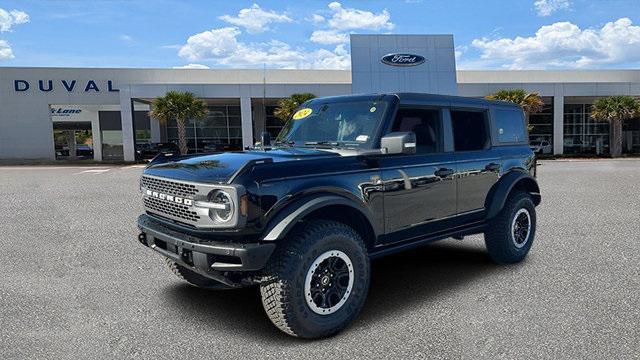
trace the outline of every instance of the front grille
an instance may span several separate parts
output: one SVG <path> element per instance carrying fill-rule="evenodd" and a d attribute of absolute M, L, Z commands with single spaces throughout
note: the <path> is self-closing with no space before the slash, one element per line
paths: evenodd
<path fill-rule="evenodd" d="M 147 209 L 153 212 L 159 212 L 162 216 L 162 214 L 166 214 L 178 218 L 193 222 L 197 222 L 201 217 L 195 212 L 190 210 L 188 206 L 175 203 L 150 197 L 144 197 L 144 204 Z"/>
<path fill-rule="evenodd" d="M 141 180 L 144 188 L 162 193 L 176 196 L 187 197 L 192 196 L 198 193 L 198 189 L 193 184 L 189 184 L 173 181 L 161 179 L 145 176 L 143 176 Z"/>

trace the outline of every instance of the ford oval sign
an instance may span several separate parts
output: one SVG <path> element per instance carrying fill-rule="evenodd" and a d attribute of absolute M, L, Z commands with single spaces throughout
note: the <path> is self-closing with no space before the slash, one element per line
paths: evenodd
<path fill-rule="evenodd" d="M 384 56 L 381 60 L 384 64 L 395 66 L 416 66 L 421 64 L 425 62 L 425 58 L 422 56 L 413 54 L 397 53 L 393 53 Z"/>

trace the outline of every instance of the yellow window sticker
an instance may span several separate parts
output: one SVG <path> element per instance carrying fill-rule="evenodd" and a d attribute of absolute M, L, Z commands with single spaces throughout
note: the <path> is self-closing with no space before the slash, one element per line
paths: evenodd
<path fill-rule="evenodd" d="M 296 120 L 302 119 L 307 117 L 311 114 L 313 110 L 309 108 L 304 108 L 299 110 L 293 115 L 293 119 Z"/>

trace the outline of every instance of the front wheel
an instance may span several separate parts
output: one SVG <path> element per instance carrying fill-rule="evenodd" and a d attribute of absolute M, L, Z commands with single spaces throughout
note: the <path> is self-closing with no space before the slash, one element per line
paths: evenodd
<path fill-rule="evenodd" d="M 500 213 L 493 219 L 489 222 L 487 230 L 485 232 L 485 242 L 490 258 L 495 262 L 500 264 L 515 263 L 524 259 L 528 253 L 533 243 L 536 230 L 536 217 L 535 206 L 531 197 L 527 192 L 515 192 L 510 195 Z"/>
<path fill-rule="evenodd" d="M 365 245 L 358 233 L 348 226 L 339 222 L 324 220 L 313 220 L 297 228 L 290 238 L 279 246 L 268 264 L 260 287 L 263 306 L 270 320 L 281 330 L 290 335 L 305 338 L 318 338 L 330 336 L 345 328 L 358 314 L 363 306 L 369 288 L 369 261 Z"/>

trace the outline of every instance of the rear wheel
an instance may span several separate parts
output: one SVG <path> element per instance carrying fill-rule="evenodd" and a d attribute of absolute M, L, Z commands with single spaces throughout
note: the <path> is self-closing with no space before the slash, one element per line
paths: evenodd
<path fill-rule="evenodd" d="M 312 220 L 294 231 L 291 237 L 276 250 L 267 266 L 264 279 L 260 287 L 263 305 L 270 320 L 281 330 L 290 335 L 305 338 L 317 338 L 331 336 L 346 327 L 359 313 L 364 303 L 369 285 L 369 261 L 365 245 L 358 233 L 348 226 L 339 222 L 324 220 Z"/>
<path fill-rule="evenodd" d="M 531 197 L 528 193 L 519 191 L 511 194 L 507 200 L 501 212 L 493 219 L 489 222 L 487 230 L 485 232 L 485 242 L 489 255 L 494 262 L 503 264 L 519 262 L 525 258 L 529 251 L 533 243 L 536 229 L 536 217 L 535 206 Z"/>
<path fill-rule="evenodd" d="M 165 259 L 166 264 L 170 271 L 176 275 L 176 276 L 194 286 L 201 288 L 218 290 L 231 289 L 231 287 L 219 282 L 205 277 L 176 263 L 168 258 Z"/>

